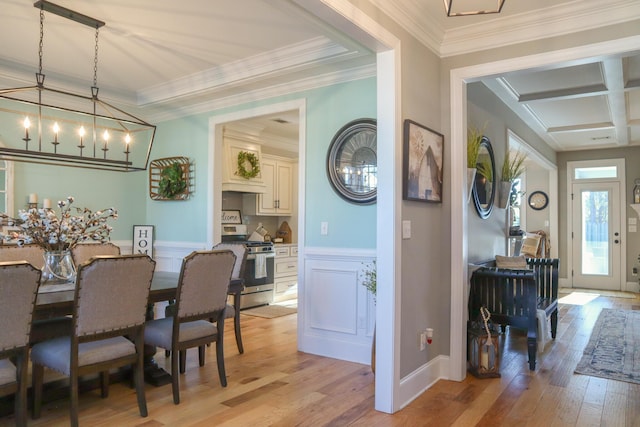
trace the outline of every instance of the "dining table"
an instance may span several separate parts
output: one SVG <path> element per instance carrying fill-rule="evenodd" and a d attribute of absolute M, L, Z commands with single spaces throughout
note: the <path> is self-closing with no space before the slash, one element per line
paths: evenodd
<path fill-rule="evenodd" d="M 64 317 L 73 314 L 73 308 L 75 292 L 74 283 L 68 284 L 40 286 L 33 315 L 33 322 Z M 150 289 L 146 316 L 147 320 L 151 320 L 155 317 L 154 303 L 166 302 L 175 300 L 179 277 L 179 272 L 156 271 L 154 273 Z M 170 374 L 158 366 L 154 358 L 156 351 L 155 347 L 145 345 L 144 361 L 145 369 L 145 382 L 158 386 L 172 382 Z"/>

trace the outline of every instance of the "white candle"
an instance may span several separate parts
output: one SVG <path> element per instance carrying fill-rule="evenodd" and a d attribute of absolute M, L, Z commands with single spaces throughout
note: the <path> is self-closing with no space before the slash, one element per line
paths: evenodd
<path fill-rule="evenodd" d="M 488 361 L 489 357 L 488 352 L 486 347 L 485 346 L 482 350 L 481 348 L 480 361 L 480 366 L 485 369 L 488 369 L 489 367 L 489 363 Z"/>
<path fill-rule="evenodd" d="M 52 203 L 50 199 L 45 198 L 43 201 L 43 208 L 46 209 L 51 209 L 52 207 Z"/>
<path fill-rule="evenodd" d="M 38 200 L 37 195 L 36 193 L 32 193 L 30 194 L 29 195 L 29 203 L 37 203 Z"/>

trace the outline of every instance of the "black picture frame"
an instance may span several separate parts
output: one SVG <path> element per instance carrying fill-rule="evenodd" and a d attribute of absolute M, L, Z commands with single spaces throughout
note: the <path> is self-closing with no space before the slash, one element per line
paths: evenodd
<path fill-rule="evenodd" d="M 443 179 L 444 135 L 438 132 L 407 118 L 404 123 L 403 137 L 404 141 L 403 164 L 403 200 L 418 201 L 430 203 L 442 203 Z"/>
<path fill-rule="evenodd" d="M 153 258 L 154 229 L 154 225 L 133 225 L 133 237 L 132 254 L 145 254 L 152 258 Z"/>

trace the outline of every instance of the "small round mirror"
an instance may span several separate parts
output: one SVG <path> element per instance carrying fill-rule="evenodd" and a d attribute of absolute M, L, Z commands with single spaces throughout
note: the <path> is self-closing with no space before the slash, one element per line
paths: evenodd
<path fill-rule="evenodd" d="M 491 144 L 488 138 L 483 136 L 481 141 L 476 168 L 475 183 L 474 181 L 473 192 L 474 203 L 478 214 L 481 218 L 485 219 L 489 217 L 492 211 L 494 203 L 496 191 L 495 179 L 496 173 L 494 155 Z"/>

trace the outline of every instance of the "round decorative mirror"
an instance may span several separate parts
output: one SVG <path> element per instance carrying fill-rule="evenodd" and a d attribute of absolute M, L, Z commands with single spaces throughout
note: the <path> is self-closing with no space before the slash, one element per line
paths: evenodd
<path fill-rule="evenodd" d="M 334 189 L 341 197 L 350 202 L 360 204 L 370 204 L 376 202 L 377 190 L 377 127 L 375 119 L 358 119 L 347 124 L 338 131 L 332 140 L 327 157 L 327 174 Z"/>
<path fill-rule="evenodd" d="M 475 207 L 479 216 L 484 219 L 488 218 L 492 211 L 495 199 L 497 185 L 495 183 L 496 169 L 494 155 L 491 144 L 488 138 L 483 136 L 481 141 L 476 168 L 477 168 L 473 189 L 473 196 Z"/>

